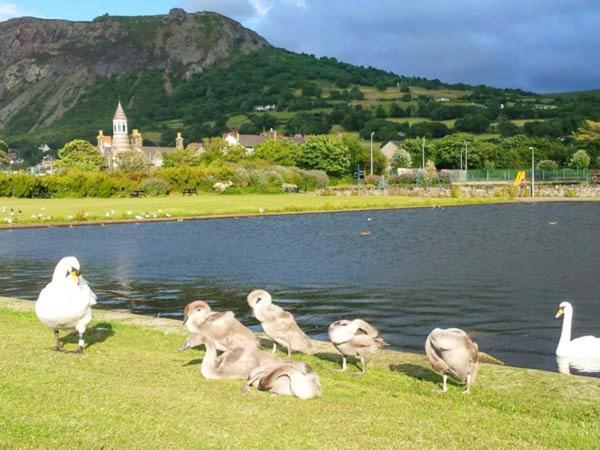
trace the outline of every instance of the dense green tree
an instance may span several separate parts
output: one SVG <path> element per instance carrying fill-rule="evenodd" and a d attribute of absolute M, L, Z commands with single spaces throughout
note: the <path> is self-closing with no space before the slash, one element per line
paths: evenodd
<path fill-rule="evenodd" d="M 375 83 L 375 87 L 378 91 L 383 92 L 387 90 L 388 86 L 385 80 L 380 80 Z"/>
<path fill-rule="evenodd" d="M 309 136 L 302 146 L 298 159 L 298 165 L 303 168 L 308 169 L 316 169 L 325 171 L 329 175 L 335 177 L 340 177 L 350 172 L 350 150 L 341 137 L 328 135 Z"/>
<path fill-rule="evenodd" d="M 412 168 L 412 158 L 409 152 L 403 148 L 400 148 L 394 152 L 391 159 L 390 164 L 393 170 L 400 168 Z"/>
<path fill-rule="evenodd" d="M 83 140 L 73 140 L 68 143 L 58 151 L 58 160 L 55 167 L 60 170 L 100 171 L 106 168 L 104 158 L 98 150 L 87 141 Z"/>
<path fill-rule="evenodd" d="M 551 160 L 542 160 L 537 163 L 536 168 L 537 166 L 537 170 L 548 171 L 554 171 L 558 169 L 558 164 L 555 162 Z"/>
<path fill-rule="evenodd" d="M 200 160 L 205 162 L 209 164 L 215 161 L 218 161 L 223 159 L 225 153 L 229 147 L 227 142 L 221 137 L 204 138 L 202 144 L 203 151 L 201 155 Z"/>
<path fill-rule="evenodd" d="M 591 161 L 590 157 L 585 150 L 579 150 L 573 154 L 570 161 L 572 166 L 580 169 L 584 169 L 589 167 Z"/>
<path fill-rule="evenodd" d="M 270 139 L 254 147 L 253 157 L 280 165 L 289 166 L 295 165 L 300 151 L 299 145 L 284 138 L 278 139 Z"/>
<path fill-rule="evenodd" d="M 242 123 L 242 124 L 238 130 L 240 134 L 255 135 L 259 134 L 262 130 L 258 128 L 258 126 L 254 123 L 250 121 L 249 121 Z"/>
<path fill-rule="evenodd" d="M 375 111 L 375 117 L 380 118 L 384 118 L 384 119 L 388 116 L 387 112 L 384 107 L 380 104 L 381 105 L 378 105 Z"/>
<path fill-rule="evenodd" d="M 481 114 L 468 114 L 456 120 L 454 125 L 454 129 L 458 131 L 464 132 L 475 133 L 483 133 L 488 131 L 490 126 L 490 121 L 485 115 Z"/>
<path fill-rule="evenodd" d="M 350 165 L 351 171 L 355 171 L 358 166 L 361 170 L 370 171 L 370 143 L 366 142 L 361 142 L 355 137 L 351 135 L 345 135 L 342 139 L 343 141 L 348 147 L 350 151 Z M 381 174 L 385 171 L 387 163 L 387 159 L 380 149 L 374 146 L 373 151 L 373 158 L 374 174 Z"/>
<path fill-rule="evenodd" d="M 168 147 L 172 147 L 175 145 L 175 141 L 177 133 L 178 132 L 174 129 L 169 127 L 163 127 L 162 131 L 161 132 L 160 145 L 163 146 Z"/>
<path fill-rule="evenodd" d="M 449 129 L 444 123 L 431 121 L 424 121 L 422 122 L 415 123 L 410 126 L 407 135 L 411 137 L 442 138 L 450 133 Z"/>
<path fill-rule="evenodd" d="M 404 93 L 408 93 L 410 92 L 410 88 L 408 82 L 404 81 L 403 80 L 400 84 L 400 91 Z"/>
<path fill-rule="evenodd" d="M 286 128 L 287 133 L 291 135 L 300 134 L 325 134 L 329 132 L 331 128 L 331 123 L 329 114 L 323 113 L 300 113 L 289 119 Z"/>
<path fill-rule="evenodd" d="M 368 121 L 359 132 L 359 136 L 363 139 L 370 140 L 371 133 L 374 132 L 374 140 L 385 142 L 392 140 L 398 140 L 400 137 L 400 133 L 406 133 L 409 129 L 407 125 L 376 118 Z"/>
<path fill-rule="evenodd" d="M 499 134 L 503 137 L 510 137 L 519 134 L 521 130 L 521 128 L 512 122 L 508 120 L 502 120 L 497 123 L 496 129 Z"/>
<path fill-rule="evenodd" d="M 163 156 L 163 167 L 186 167 L 199 166 L 201 163 L 201 157 L 196 151 L 189 148 L 184 149 L 178 149 L 173 152 L 165 153 Z"/>
<path fill-rule="evenodd" d="M 390 108 L 390 112 L 389 116 L 392 117 L 406 117 L 410 114 L 407 114 L 406 110 L 405 110 L 396 103 L 392 103 Z"/>
<path fill-rule="evenodd" d="M 0 141 L 0 164 L 8 164 L 8 158 L 7 154 L 8 146 L 1 138 Z"/>

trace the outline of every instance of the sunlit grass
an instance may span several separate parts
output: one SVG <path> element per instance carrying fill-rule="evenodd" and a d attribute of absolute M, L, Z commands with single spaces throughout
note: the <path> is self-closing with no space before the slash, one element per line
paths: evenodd
<path fill-rule="evenodd" d="M 323 391 L 323 398 L 309 401 L 254 392 L 242 394 L 240 381 L 208 381 L 200 377 L 197 368 L 203 352 L 178 353 L 177 349 L 184 338 L 184 332 L 168 332 L 106 320 L 99 311 L 87 337 L 88 347 L 83 355 L 50 352 L 52 333 L 38 322 L 32 312 L 16 312 L 0 306 L 0 326 L 4 334 L 0 344 L 0 448 L 312 448 L 535 448 L 548 447 L 595 448 L 598 444 L 600 405 L 600 380 L 562 376 L 558 374 L 496 366 L 483 365 L 471 396 L 462 395 L 462 386 L 451 385 L 448 394 L 439 392 L 440 377 L 432 373 L 423 356 L 388 352 L 371 365 L 366 376 L 358 376 L 355 366 L 346 374 L 331 371 L 340 364 L 327 352 L 314 356 L 294 355 L 294 359 L 307 361 L 320 375 Z M 71 337 L 65 347 L 74 349 L 76 340 Z"/>
<path fill-rule="evenodd" d="M 480 204 L 509 200 L 497 198 L 434 198 L 385 195 L 374 196 L 320 196 L 313 193 L 300 194 L 258 195 L 228 195 L 206 194 L 185 197 L 179 196 L 139 198 L 112 198 L 106 199 L 94 198 L 72 199 L 30 199 L 0 198 L 0 226 L 6 226 L 12 208 L 17 223 L 26 224 L 37 223 L 48 224 L 65 222 L 131 220 L 150 220 L 160 218 L 168 218 L 228 215 L 260 214 L 294 212 L 323 211 L 409 207 L 417 207 Z"/>

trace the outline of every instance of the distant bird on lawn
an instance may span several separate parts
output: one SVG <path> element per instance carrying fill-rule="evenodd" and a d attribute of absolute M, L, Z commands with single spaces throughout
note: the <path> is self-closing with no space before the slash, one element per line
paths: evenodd
<path fill-rule="evenodd" d="M 479 355 L 478 346 L 470 335 L 461 329 L 456 328 L 442 329 L 436 328 L 428 335 L 425 345 L 425 350 L 433 369 L 443 377 L 443 382 L 442 391 L 447 392 L 447 378 L 450 377 L 460 382 L 465 383 L 467 387 L 464 393 L 469 393 L 471 384 L 475 382 L 478 367 Z"/>
<path fill-rule="evenodd" d="M 357 319 L 353 320 L 340 320 L 331 324 L 328 329 L 328 334 L 331 341 L 335 347 L 343 356 L 342 365 L 342 371 L 347 371 L 347 356 L 355 357 L 360 360 L 362 364 L 361 373 L 366 374 L 366 366 L 365 357 L 388 345 L 383 339 L 379 337 L 379 333 L 377 329 L 362 319 Z"/>
<path fill-rule="evenodd" d="M 286 347 L 288 352 L 288 357 L 291 357 L 292 351 L 297 351 L 305 353 L 310 353 L 312 346 L 310 340 L 297 324 L 292 314 L 286 311 L 282 308 L 272 303 L 272 297 L 266 290 L 254 290 L 247 296 L 247 302 L 252 309 L 255 317 L 260 323 L 265 333 L 273 342 L 273 352 L 276 352 L 277 343 Z"/>
<path fill-rule="evenodd" d="M 214 342 L 218 351 L 227 351 L 239 347 L 247 348 L 250 347 L 258 349 L 260 346 L 259 342 L 255 334 L 236 319 L 233 311 L 219 312 L 213 312 L 208 304 L 202 300 L 198 300 L 188 304 L 184 310 L 184 324 L 190 333 L 202 333 L 211 338 Z"/>
<path fill-rule="evenodd" d="M 207 379 L 247 379 L 253 369 L 262 366 L 267 366 L 280 364 L 281 360 L 274 355 L 261 351 L 255 347 L 245 348 L 239 347 L 226 351 L 217 357 L 217 348 L 214 340 L 208 336 L 201 333 L 195 333 L 188 337 L 186 341 L 179 350 L 182 351 L 202 345 L 204 345 L 206 350 L 202 362 L 200 369 L 201 375 Z"/>
<path fill-rule="evenodd" d="M 315 371 L 306 363 L 302 362 L 293 362 L 286 361 L 276 365 L 256 368 L 251 373 L 247 382 L 242 389 L 244 392 L 248 391 L 250 386 L 276 394 L 282 395 L 295 396 L 304 400 L 321 396 L 321 387 L 319 378 Z"/>
<path fill-rule="evenodd" d="M 84 346 L 83 336 L 87 326 L 92 321 L 92 305 L 96 305 L 96 295 L 90 288 L 86 280 L 81 275 L 80 262 L 74 257 L 70 256 L 61 259 L 55 268 L 52 280 L 40 293 L 35 306 L 36 315 L 43 324 L 53 329 L 56 341 L 54 350 L 58 351 L 62 349 L 58 330 L 76 329 L 79 333 L 78 352 L 82 354 Z"/>

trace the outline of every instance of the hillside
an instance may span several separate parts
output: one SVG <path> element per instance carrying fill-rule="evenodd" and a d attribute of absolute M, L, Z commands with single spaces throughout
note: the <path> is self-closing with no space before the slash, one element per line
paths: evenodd
<path fill-rule="evenodd" d="M 96 87 L 104 82 L 125 77 L 144 84 L 143 73 L 157 74 L 157 91 L 162 91 L 162 97 L 172 92 L 171 78 L 186 79 L 227 58 L 268 45 L 263 38 L 232 20 L 214 13 L 187 14 L 181 10 L 172 10 L 169 15 L 144 17 L 120 17 L 102 16 L 90 22 L 73 22 L 62 20 L 45 20 L 25 17 L 0 23 L 0 129 L 5 129 L 10 134 L 26 133 L 51 127 Z M 133 93 L 127 100 L 130 106 L 144 101 Z M 115 96 L 108 103 L 114 104 Z"/>
<path fill-rule="evenodd" d="M 45 142 L 55 151 L 70 139 L 83 138 L 94 142 L 98 129 L 109 130 L 117 98 L 121 100 L 127 112 L 130 128 L 141 129 L 146 145 L 172 145 L 177 131 L 183 131 L 187 143 L 235 129 L 251 134 L 273 127 L 289 134 L 354 133 L 366 140 L 374 130 L 377 143 L 397 139 L 400 133 L 408 137 L 438 138 L 457 132 L 478 134 L 481 140 L 523 133 L 533 137 L 562 138 L 571 134 L 584 119 L 600 120 L 600 92 L 591 92 L 568 95 L 540 95 L 520 90 L 444 83 L 419 77 L 400 75 L 370 67 L 357 67 L 331 58 L 295 53 L 270 46 L 265 39 L 230 19 L 214 13 L 187 13 L 178 9 L 164 16 L 117 17 L 103 16 L 88 22 L 74 22 L 28 18 L 14 19 L 0 24 L 0 134 L 27 162 L 36 162 L 41 156 L 37 146 Z M 262 113 L 260 107 L 273 104 L 274 109 Z"/>

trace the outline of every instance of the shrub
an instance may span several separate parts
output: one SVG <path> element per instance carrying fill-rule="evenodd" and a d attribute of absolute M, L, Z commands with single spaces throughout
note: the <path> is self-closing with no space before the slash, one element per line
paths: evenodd
<path fill-rule="evenodd" d="M 585 150 L 579 150 L 574 153 L 570 161 L 572 166 L 580 169 L 584 169 L 589 167 L 591 159 Z"/>
<path fill-rule="evenodd" d="M 142 188 L 146 195 L 150 196 L 154 196 L 167 195 L 170 191 L 170 186 L 165 180 L 157 178 L 150 178 L 143 183 Z"/>
<path fill-rule="evenodd" d="M 374 185 L 377 186 L 381 179 L 381 176 L 377 175 L 367 175 L 364 180 L 366 184 Z"/>
<path fill-rule="evenodd" d="M 246 187 L 249 185 L 250 181 L 250 177 L 249 173 L 247 169 L 242 167 L 238 167 L 234 169 L 233 174 L 233 181 L 236 186 L 241 187 Z"/>
<path fill-rule="evenodd" d="M 415 183 L 416 179 L 414 172 L 407 172 L 397 175 L 392 175 L 388 177 L 388 184 L 395 185 L 400 185 L 411 184 Z"/>
<path fill-rule="evenodd" d="M 558 164 L 555 162 L 551 160 L 542 160 L 537 164 L 537 168 L 538 170 L 547 171 L 554 171 L 558 169 Z"/>

